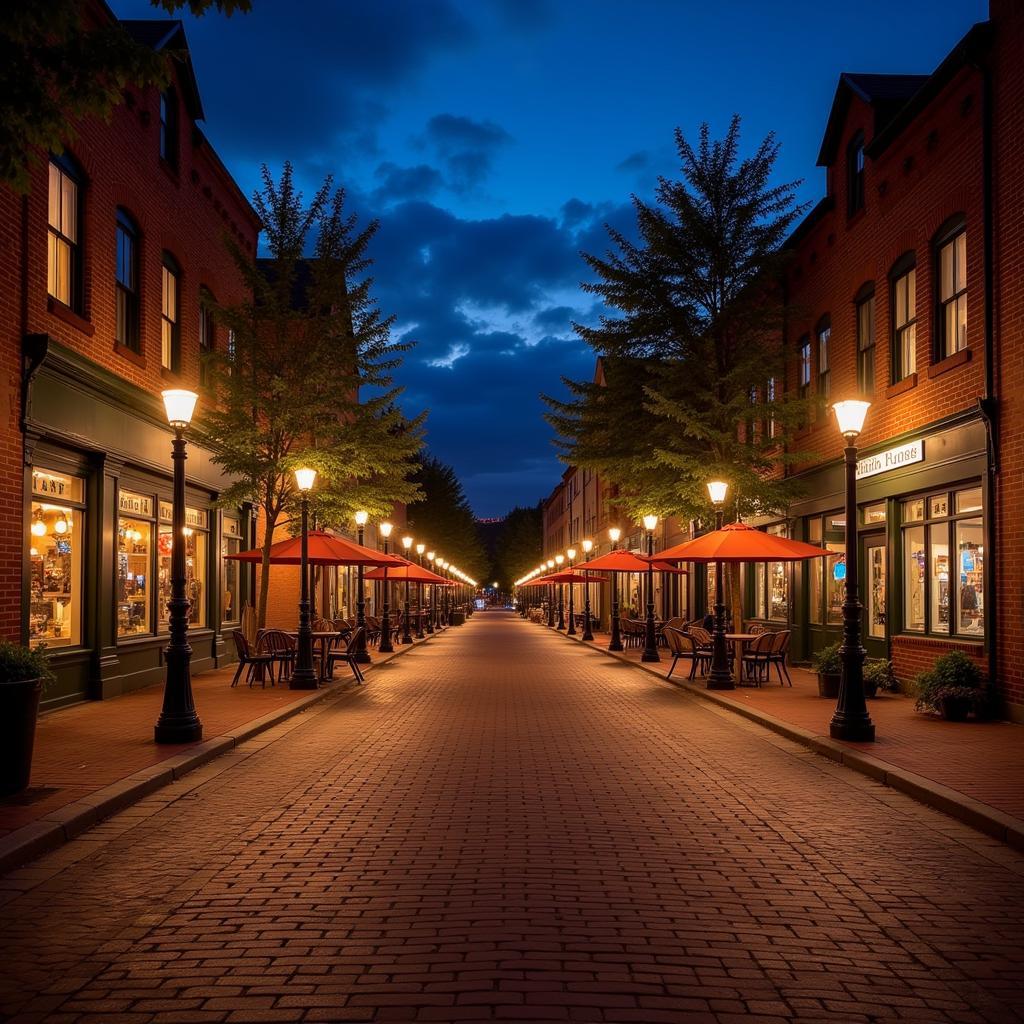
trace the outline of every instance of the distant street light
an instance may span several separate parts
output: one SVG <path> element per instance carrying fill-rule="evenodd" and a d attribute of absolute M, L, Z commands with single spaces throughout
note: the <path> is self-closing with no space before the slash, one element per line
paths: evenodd
<path fill-rule="evenodd" d="M 734 683 L 729 662 L 725 632 L 725 612 L 722 562 L 718 560 L 715 564 L 715 621 L 713 637 L 712 662 L 707 684 L 708 689 L 734 689 Z M 723 525 L 724 505 L 728 489 L 728 482 L 715 480 L 706 484 L 709 496 L 716 510 L 716 529 L 721 530 Z"/>
<path fill-rule="evenodd" d="M 381 635 L 378 647 L 379 653 L 392 653 L 394 649 L 391 636 L 389 592 L 389 586 L 387 578 L 387 564 L 384 568 L 383 593 L 383 600 L 381 620 Z M 394 526 L 389 522 L 383 522 L 379 524 L 378 531 L 383 540 L 383 550 L 385 554 L 389 554 L 389 539 Z"/>
<path fill-rule="evenodd" d="M 618 573 L 612 573 L 612 600 L 610 629 L 611 635 L 608 649 L 612 651 L 620 651 L 624 649 L 621 638 L 619 616 L 619 588 Z M 621 529 L 617 527 L 611 527 L 608 532 L 612 545 L 612 551 L 617 550 L 619 541 L 621 537 Z"/>
<path fill-rule="evenodd" d="M 645 662 L 659 662 L 660 658 L 657 648 L 656 626 L 654 612 L 653 563 L 648 560 L 647 575 L 646 615 L 645 646 L 641 660 Z M 643 525 L 647 533 L 647 551 L 648 559 L 653 558 L 653 535 L 658 523 L 658 516 L 653 514 L 643 516 Z"/>
<path fill-rule="evenodd" d="M 317 689 L 319 682 L 314 666 L 310 606 L 308 548 L 308 495 L 316 480 L 317 470 L 309 468 L 297 468 L 294 472 L 296 483 L 301 495 L 300 593 L 296 663 L 289 681 L 289 689 Z"/>

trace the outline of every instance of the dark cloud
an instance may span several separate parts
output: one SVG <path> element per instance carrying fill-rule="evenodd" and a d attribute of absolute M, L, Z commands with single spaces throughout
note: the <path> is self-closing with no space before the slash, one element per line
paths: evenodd
<path fill-rule="evenodd" d="M 651 165 L 651 157 L 649 152 L 645 151 L 638 151 L 629 155 L 616 166 L 616 170 L 627 173 L 636 173 L 648 169 Z"/>
<path fill-rule="evenodd" d="M 436 115 L 429 120 L 420 143 L 433 151 L 446 168 L 449 187 L 458 192 L 468 192 L 478 187 L 486 178 L 490 171 L 496 151 L 512 141 L 511 136 L 499 125 L 490 121 L 475 121 L 469 118 L 446 113 Z"/>
<path fill-rule="evenodd" d="M 543 329 L 558 332 L 567 333 L 571 332 L 571 321 L 579 319 L 579 311 L 566 305 L 561 305 L 541 310 L 534 314 L 533 320 L 534 324 Z"/>
<path fill-rule="evenodd" d="M 442 176 L 436 168 L 423 164 L 410 167 L 402 167 L 390 162 L 385 162 L 376 167 L 375 176 L 380 182 L 372 197 L 378 202 L 385 203 L 415 199 L 429 198 L 441 189 L 444 183 Z"/>

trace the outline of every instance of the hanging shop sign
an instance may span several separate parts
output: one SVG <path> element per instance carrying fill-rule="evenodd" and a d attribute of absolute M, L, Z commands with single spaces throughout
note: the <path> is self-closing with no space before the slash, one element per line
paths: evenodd
<path fill-rule="evenodd" d="M 186 527 L 202 529 L 207 529 L 207 514 L 206 510 L 197 509 L 186 507 L 185 512 L 185 523 Z M 161 501 L 159 508 L 161 522 L 172 523 L 173 507 L 170 502 Z"/>
<path fill-rule="evenodd" d="M 34 496 L 45 498 L 57 498 L 79 502 L 83 501 L 84 482 L 81 478 L 68 476 L 47 471 L 37 468 L 32 469 L 32 492 Z"/>
<path fill-rule="evenodd" d="M 868 456 L 858 461 L 856 471 L 856 478 L 859 480 L 923 461 L 924 457 L 924 441 L 921 439 Z"/>
<path fill-rule="evenodd" d="M 121 490 L 118 495 L 118 501 L 119 511 L 123 514 L 135 515 L 152 518 L 153 500 L 151 496 L 143 495 Z"/>

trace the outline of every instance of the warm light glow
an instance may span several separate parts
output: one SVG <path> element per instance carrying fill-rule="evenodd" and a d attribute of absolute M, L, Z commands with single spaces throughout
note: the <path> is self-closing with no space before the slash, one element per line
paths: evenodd
<path fill-rule="evenodd" d="M 593 549 L 593 541 L 589 539 L 584 539 L 581 543 L 584 553 L 587 554 Z"/>
<path fill-rule="evenodd" d="M 404 548 L 408 551 L 412 547 L 414 540 L 412 537 L 407 535 L 402 538 L 402 544 Z"/>
<path fill-rule="evenodd" d="M 610 540 L 614 543 L 618 543 L 621 537 L 622 530 L 617 527 L 613 527 L 608 530 Z"/>
<path fill-rule="evenodd" d="M 729 483 L 718 480 L 707 482 L 707 488 L 712 504 L 719 505 L 725 501 Z"/>
<path fill-rule="evenodd" d="M 30 556 L 33 557 L 38 557 L 38 551 L 35 547 L 31 547 L 30 550 Z"/>
<path fill-rule="evenodd" d="M 833 408 L 840 431 L 846 437 L 856 437 L 862 430 L 867 411 L 871 403 L 863 400 L 845 400 L 833 404 Z"/>
<path fill-rule="evenodd" d="M 365 526 L 369 518 L 369 513 L 364 510 L 360 510 L 355 513 L 355 522 L 359 527 Z"/>
<path fill-rule="evenodd" d="M 554 568 L 555 563 L 553 559 L 548 559 L 547 562 L 547 566 L 549 569 Z"/>
<path fill-rule="evenodd" d="M 61 515 L 54 523 L 54 530 L 55 534 L 62 535 L 67 533 L 69 526 L 68 522 L 65 516 Z"/>
<path fill-rule="evenodd" d="M 496 581 L 492 583 L 492 588 L 497 589 L 498 585 L 497 581 Z"/>
<path fill-rule="evenodd" d="M 390 537 L 393 529 L 393 524 L 385 521 L 385 522 L 380 523 L 378 528 L 380 535 L 386 539 Z"/>
<path fill-rule="evenodd" d="M 643 527 L 649 532 L 654 530 L 658 526 L 659 517 L 654 514 L 648 514 L 643 517 Z"/>
<path fill-rule="evenodd" d="M 564 560 L 564 556 L 561 554 L 555 555 L 555 563 L 559 566 L 561 566 Z"/>
<path fill-rule="evenodd" d="M 183 536 L 187 538 L 193 536 L 194 532 L 193 528 L 184 525 L 182 532 Z"/>
<path fill-rule="evenodd" d="M 317 471 L 311 468 L 303 467 L 294 470 L 297 485 L 300 491 L 307 492 L 311 490 L 314 485 L 317 475 Z"/>
<path fill-rule="evenodd" d="M 424 553 L 426 548 L 425 544 L 420 543 L 416 545 L 416 551 L 418 555 L 422 556 Z"/>
<path fill-rule="evenodd" d="M 429 551 L 426 556 L 429 561 L 434 562 L 436 553 L 433 551 Z"/>
<path fill-rule="evenodd" d="M 46 535 L 47 531 L 45 521 L 41 518 L 34 520 L 31 526 L 31 532 L 34 536 L 41 537 Z"/>
<path fill-rule="evenodd" d="M 574 560 L 577 554 L 576 548 L 568 548 L 566 554 L 570 561 Z"/>
<path fill-rule="evenodd" d="M 169 425 L 177 429 L 184 429 L 190 424 L 198 398 L 197 393 L 188 390 L 178 389 L 169 389 L 161 392 Z"/>

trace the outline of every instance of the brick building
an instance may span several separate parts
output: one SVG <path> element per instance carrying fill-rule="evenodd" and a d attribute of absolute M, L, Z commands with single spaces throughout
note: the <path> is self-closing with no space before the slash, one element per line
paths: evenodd
<path fill-rule="evenodd" d="M 201 132 L 202 105 L 181 22 L 167 20 L 124 22 L 126 29 L 147 46 L 181 52 L 168 89 L 130 89 L 109 122 L 83 121 L 64 155 L 37 154 L 27 196 L 0 189 L 0 297 L 0 355 L 8 398 L 4 422 L 2 514 L 7 524 L 23 523 L 0 537 L 0 634 L 11 639 L 48 644 L 59 681 L 46 695 L 49 706 L 119 693 L 161 679 L 170 565 L 171 436 L 158 392 L 175 385 L 197 390 L 204 401 L 200 351 L 230 342 L 214 325 L 205 300 L 240 301 L 245 291 L 225 246 L 225 236 L 254 255 L 259 219 Z M 249 598 L 246 576 L 221 556 L 252 540 L 251 516 L 215 506 L 224 482 L 208 451 L 190 443 L 187 468 L 189 594 L 194 603 L 190 635 L 197 669 L 209 668 L 226 656 L 223 626 L 237 621 L 242 603 Z M 89 18 L 113 19 L 110 9 L 97 2 L 89 8 Z"/>

